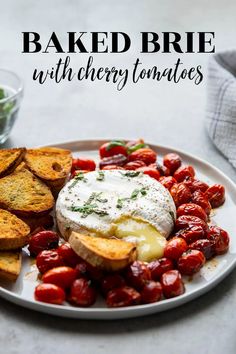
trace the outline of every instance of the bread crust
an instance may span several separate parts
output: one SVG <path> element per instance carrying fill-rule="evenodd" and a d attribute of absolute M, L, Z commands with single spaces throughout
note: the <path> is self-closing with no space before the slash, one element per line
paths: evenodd
<path fill-rule="evenodd" d="M 134 261 L 137 257 L 137 253 L 136 244 L 117 239 L 110 239 L 98 237 L 94 237 L 77 233 L 72 231 L 69 242 L 73 250 L 83 259 L 93 266 L 107 271 L 117 271 L 123 269 Z"/>
<path fill-rule="evenodd" d="M 22 148 L 2 149 L 0 151 L 0 178 L 1 178 L 13 172 L 22 161 L 24 157 L 26 152 L 26 148 L 22 147 Z"/>

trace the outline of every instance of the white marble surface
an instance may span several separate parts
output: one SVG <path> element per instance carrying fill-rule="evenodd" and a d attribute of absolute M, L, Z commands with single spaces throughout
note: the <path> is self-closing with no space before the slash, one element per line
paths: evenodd
<path fill-rule="evenodd" d="M 0 20 L 0 67 L 7 67 L 19 73 L 25 80 L 25 95 L 19 119 L 15 125 L 10 138 L 5 146 L 27 145 L 32 146 L 79 139 L 103 137 L 142 137 L 151 142 L 173 146 L 183 149 L 207 160 L 223 170 L 226 174 L 236 181 L 235 171 L 210 142 L 205 131 L 204 124 L 206 93 L 206 75 L 203 83 L 197 87 L 186 82 L 177 85 L 152 82 L 144 82 L 138 85 L 128 85 L 122 92 L 117 92 L 115 87 L 101 83 L 93 84 L 89 82 L 39 85 L 32 81 L 31 75 L 34 67 L 50 67 L 57 59 L 56 54 L 22 54 L 21 31 L 38 31 L 45 41 L 53 30 L 63 37 L 67 31 L 123 31 L 132 36 L 135 44 L 126 55 L 97 55 L 96 62 L 100 65 L 131 65 L 137 57 L 137 34 L 141 31 L 216 31 L 216 51 L 235 48 L 236 27 L 235 20 L 236 5 L 234 0 L 223 2 L 219 0 L 191 2 L 187 0 L 171 1 L 149 0 L 105 1 L 83 0 L 57 0 L 36 2 L 31 0 L 9 0 L 1 3 Z M 90 322 L 56 318 L 24 309 L 0 299 L 0 353 L 50 353 L 54 351 L 58 353 L 156 353 L 220 353 L 234 354 L 236 345 L 235 336 L 236 320 L 235 315 L 236 273 L 235 271 L 212 291 L 198 299 L 175 310 L 144 318 L 106 323 L 102 322 Z M 175 62 L 176 54 L 154 54 L 141 57 L 146 66 L 162 65 Z M 201 64 L 206 74 L 208 54 L 188 54 L 180 57 L 187 66 Z M 73 56 L 74 65 L 86 59 L 78 54 Z"/>

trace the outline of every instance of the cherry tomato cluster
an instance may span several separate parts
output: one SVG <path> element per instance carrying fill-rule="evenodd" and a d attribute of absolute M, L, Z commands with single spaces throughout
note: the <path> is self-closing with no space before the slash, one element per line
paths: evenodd
<path fill-rule="evenodd" d="M 54 304 L 62 304 L 66 301 L 75 306 L 85 307 L 92 306 L 96 300 L 99 293 L 104 297 L 108 307 L 120 307 L 157 302 L 163 298 L 169 298 L 177 296 L 184 293 L 185 289 L 180 272 L 174 268 L 174 262 L 169 258 L 163 258 L 152 262 L 148 264 L 140 261 L 135 261 L 120 273 L 106 273 L 92 266 L 80 258 L 72 249 L 69 243 L 64 243 L 56 248 L 50 249 L 52 235 L 48 231 L 48 243 L 45 242 L 46 232 L 38 232 L 31 241 L 29 248 L 33 255 L 37 255 L 36 264 L 40 273 L 42 282 L 35 289 L 35 299 L 39 301 Z"/>
<path fill-rule="evenodd" d="M 221 206 L 225 200 L 225 188 L 219 184 L 210 186 L 196 178 L 194 168 L 189 165 L 184 165 L 179 155 L 175 153 L 170 153 L 164 156 L 162 163 L 157 161 L 157 154 L 145 144 L 143 139 L 126 142 L 118 140 L 111 141 L 102 145 L 99 150 L 100 157 L 99 168 L 103 170 L 135 170 L 140 171 L 159 181 L 170 192 L 177 209 L 177 218 L 174 230 L 166 245 L 163 258 L 147 263 L 136 261 L 120 273 L 105 273 L 87 263 L 75 254 L 68 242 L 59 246 L 59 236 L 53 231 L 40 231 L 32 236 L 29 245 L 29 250 L 32 256 L 36 256 L 36 263 L 39 271 L 42 275 L 42 283 L 35 288 L 35 300 L 56 304 L 61 304 L 66 301 L 75 306 L 87 307 L 94 304 L 99 293 L 103 296 L 108 307 L 117 307 L 151 303 L 183 294 L 185 290 L 181 275 L 190 276 L 198 272 L 206 261 L 217 255 L 221 255 L 228 251 L 229 245 L 229 236 L 227 232 L 218 226 L 209 225 L 211 209 Z M 93 160 L 80 157 L 73 160 L 71 174 L 72 178 L 78 173 L 96 170 L 96 164 Z"/>

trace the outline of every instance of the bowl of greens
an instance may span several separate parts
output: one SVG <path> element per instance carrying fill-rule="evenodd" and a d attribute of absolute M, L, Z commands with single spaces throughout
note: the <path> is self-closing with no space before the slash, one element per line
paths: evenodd
<path fill-rule="evenodd" d="M 7 139 L 14 124 L 17 118 L 20 106 L 21 101 L 23 96 L 23 84 L 21 79 L 14 73 L 8 70 L 0 69 L 0 144 L 4 143 Z"/>

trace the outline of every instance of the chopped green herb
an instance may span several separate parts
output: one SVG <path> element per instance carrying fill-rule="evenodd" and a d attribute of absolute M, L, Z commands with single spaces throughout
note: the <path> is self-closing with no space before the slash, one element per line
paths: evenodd
<path fill-rule="evenodd" d="M 103 171 L 99 171 L 98 174 L 98 175 L 96 179 L 96 180 L 100 181 L 104 181 L 105 177 L 105 175 Z"/>
<path fill-rule="evenodd" d="M 148 146 L 148 145 L 144 143 L 140 143 L 140 144 L 135 145 L 128 148 L 128 153 L 130 154 L 135 151 L 141 148 L 147 148 Z"/>
<path fill-rule="evenodd" d="M 1 88 L 0 89 L 0 100 L 5 98 L 6 97 L 5 94 L 4 90 Z"/>
<path fill-rule="evenodd" d="M 97 204 L 84 204 L 84 205 L 79 207 L 75 206 L 71 207 L 72 212 L 73 211 L 82 213 L 82 217 L 85 218 L 89 215 L 93 213 L 94 213 L 98 215 L 103 216 L 108 215 L 108 213 L 106 211 L 99 209 Z"/>
<path fill-rule="evenodd" d="M 68 187 L 68 189 L 72 189 L 77 183 L 79 181 L 87 182 L 87 177 L 86 179 L 83 172 L 79 172 L 73 179 L 73 183 Z"/>
<path fill-rule="evenodd" d="M 123 141 L 116 140 L 112 141 L 107 145 L 106 149 L 108 152 L 111 148 L 119 146 L 125 146 L 125 142 Z"/>
<path fill-rule="evenodd" d="M 118 198 L 116 206 L 119 209 L 121 209 L 123 206 L 124 201 L 132 200 L 136 200 L 138 197 L 140 193 L 142 197 L 143 196 L 147 194 L 147 187 L 144 187 L 140 189 L 136 189 L 132 192 L 130 197 L 122 198 Z"/>
<path fill-rule="evenodd" d="M 121 175 L 125 175 L 123 176 L 134 178 L 132 177 L 136 177 L 141 173 L 138 171 L 129 171 Z"/>

